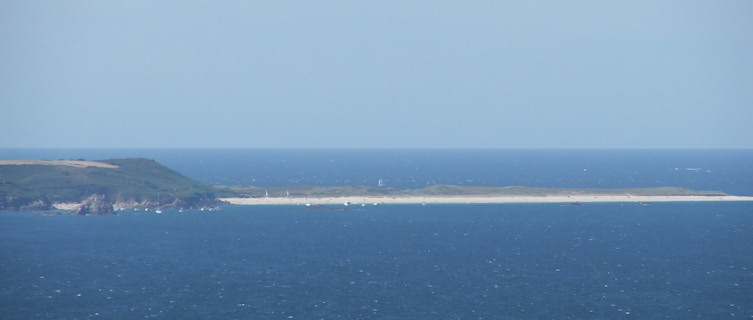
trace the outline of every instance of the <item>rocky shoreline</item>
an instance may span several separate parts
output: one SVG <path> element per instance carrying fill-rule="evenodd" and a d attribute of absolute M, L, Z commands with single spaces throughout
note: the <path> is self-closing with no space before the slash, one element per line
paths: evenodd
<path fill-rule="evenodd" d="M 135 201 L 125 202 L 116 202 L 108 201 L 106 196 L 94 194 L 81 202 L 55 203 L 48 208 L 34 209 L 30 211 L 43 210 L 54 215 L 64 214 L 69 215 L 114 215 L 121 210 L 140 209 L 153 209 L 157 210 L 168 209 L 178 209 L 209 208 L 216 207 L 227 203 L 218 200 L 214 201 L 210 200 L 202 202 L 197 205 L 191 205 L 178 201 L 168 204 L 162 204 L 152 201 L 147 201 L 139 202 Z M 184 203 L 184 207 L 179 205 Z"/>

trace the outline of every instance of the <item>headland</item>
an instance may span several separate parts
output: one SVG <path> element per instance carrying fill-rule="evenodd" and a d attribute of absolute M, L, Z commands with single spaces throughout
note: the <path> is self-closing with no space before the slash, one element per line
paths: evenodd
<path fill-rule="evenodd" d="M 220 195 L 216 189 L 188 178 L 150 159 L 133 158 L 90 161 L 81 159 L 73 160 L 0 160 L 0 210 L 60 210 L 77 212 L 77 214 L 114 214 L 115 209 L 124 208 L 186 208 L 213 207 L 223 203 L 216 199 Z"/>

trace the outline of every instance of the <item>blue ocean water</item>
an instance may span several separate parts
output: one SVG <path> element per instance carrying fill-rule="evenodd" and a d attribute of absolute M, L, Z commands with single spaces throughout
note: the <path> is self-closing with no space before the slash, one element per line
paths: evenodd
<path fill-rule="evenodd" d="M 179 319 L 618 319 L 753 318 L 753 214 L 751 203 L 677 203 L 642 206 L 635 204 L 595 204 L 578 207 L 562 207 L 550 204 L 379 206 L 347 211 L 306 211 L 294 206 L 226 207 L 219 211 L 168 211 L 161 215 L 127 211 L 113 217 L 34 216 L 27 213 L 3 213 L 0 217 L 0 304 L 4 319 L 133 319 L 140 318 Z"/>
<path fill-rule="evenodd" d="M 686 319 L 753 318 L 753 203 L 658 203 L 646 206 L 632 203 L 592 204 L 564 207 L 554 204 L 447 205 L 393 205 L 353 207 L 343 211 L 308 211 L 296 206 L 240 206 L 211 211 L 187 210 L 152 214 L 142 211 L 125 211 L 116 216 L 38 216 L 28 212 L 0 212 L 0 308 L 3 319 L 410 319 Z M 5 159 L 29 153 L 37 158 L 100 158 L 142 156 L 153 158 L 182 173 L 208 183 L 229 184 L 254 181 L 256 185 L 299 184 L 373 184 L 381 177 L 391 186 L 408 187 L 442 183 L 453 184 L 589 187 L 679 186 L 752 195 L 751 151 L 510 151 L 390 150 L 86 150 L 78 152 L 62 150 L 1 150 Z"/>

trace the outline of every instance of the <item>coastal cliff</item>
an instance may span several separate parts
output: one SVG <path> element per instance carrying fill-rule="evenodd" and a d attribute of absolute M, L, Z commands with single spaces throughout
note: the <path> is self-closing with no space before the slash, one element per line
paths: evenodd
<path fill-rule="evenodd" d="M 54 203 L 80 203 L 77 214 L 109 214 L 113 208 L 188 208 L 213 207 L 223 203 L 217 199 L 218 190 L 190 179 L 152 160 L 139 158 L 126 158 L 95 161 L 44 161 L 40 160 L 22 161 L 0 161 L 0 210 L 51 210 Z"/>
<path fill-rule="evenodd" d="M 105 195 L 92 195 L 85 200 L 76 208 L 69 213 L 75 215 L 114 215 L 115 213 L 112 202 L 107 200 Z"/>

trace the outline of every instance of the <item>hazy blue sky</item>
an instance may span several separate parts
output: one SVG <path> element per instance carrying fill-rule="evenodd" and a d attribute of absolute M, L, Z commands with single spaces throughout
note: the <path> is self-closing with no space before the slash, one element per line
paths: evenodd
<path fill-rule="evenodd" d="M 307 147 L 624 148 L 753 148 L 753 1 L 205 1 L 54 1 L 0 1 L 0 147 Z"/>

